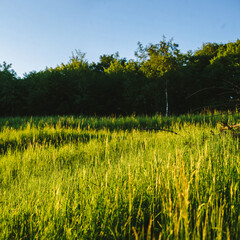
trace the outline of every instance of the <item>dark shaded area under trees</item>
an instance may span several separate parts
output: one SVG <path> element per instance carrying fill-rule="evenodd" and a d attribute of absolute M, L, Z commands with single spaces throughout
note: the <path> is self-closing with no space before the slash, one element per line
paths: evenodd
<path fill-rule="evenodd" d="M 106 115 L 153 114 L 158 113 L 181 114 L 200 111 L 204 108 L 208 108 L 221 110 L 236 109 L 239 103 L 240 89 L 240 40 L 224 44 L 209 43 L 203 44 L 199 50 L 185 54 L 181 53 L 177 44 L 170 40 L 164 39 L 158 43 L 144 46 L 139 42 L 135 60 L 129 60 L 119 57 L 118 53 L 110 55 L 102 55 L 97 63 L 88 63 L 85 59 L 85 55 L 78 51 L 72 56 L 67 64 L 62 64 L 55 68 L 48 68 L 44 71 L 27 73 L 22 79 L 17 77 L 15 71 L 11 69 L 11 65 L 4 63 L 0 66 L 0 116 L 47 115 L 66 115 L 71 114 L 78 115 L 82 114 L 89 115 Z"/>

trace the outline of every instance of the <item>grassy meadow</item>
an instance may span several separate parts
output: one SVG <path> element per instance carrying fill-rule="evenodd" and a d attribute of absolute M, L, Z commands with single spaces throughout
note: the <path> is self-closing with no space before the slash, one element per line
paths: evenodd
<path fill-rule="evenodd" d="M 235 131 L 219 132 L 220 121 L 225 120 L 230 124 L 239 123 L 240 119 L 238 114 L 228 116 L 219 114 L 215 116 L 205 115 L 189 115 L 165 118 L 161 116 L 145 117 L 107 117 L 103 118 L 65 117 L 0 118 L 0 239 L 240 239 L 240 147 L 239 138 Z M 156 130 L 165 129 L 170 131 Z"/>

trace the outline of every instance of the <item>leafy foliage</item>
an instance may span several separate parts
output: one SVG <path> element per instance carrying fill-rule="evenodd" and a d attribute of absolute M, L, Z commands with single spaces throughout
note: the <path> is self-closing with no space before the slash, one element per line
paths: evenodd
<path fill-rule="evenodd" d="M 4 62 L 0 67 L 0 116 L 33 115 L 81 114 L 92 115 L 113 115 L 144 114 L 151 114 L 158 113 L 165 114 L 168 109 L 170 114 L 177 114 L 200 111 L 204 108 L 221 109 L 234 109 L 239 106 L 240 83 L 240 40 L 226 44 L 206 43 L 197 51 L 184 54 L 180 52 L 178 44 L 174 43 L 171 38 L 168 42 L 165 37 L 158 43 L 144 46 L 139 42 L 135 54 L 136 60 L 121 58 L 118 53 L 100 56 L 99 63 L 89 63 L 85 58 L 85 54 L 78 50 L 72 55 L 68 63 L 63 63 L 55 68 L 47 68 L 43 71 L 27 73 L 21 80 L 10 66 Z"/>

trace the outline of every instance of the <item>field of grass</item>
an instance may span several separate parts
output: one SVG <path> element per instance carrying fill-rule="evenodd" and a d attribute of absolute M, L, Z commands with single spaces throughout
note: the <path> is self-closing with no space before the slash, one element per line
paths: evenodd
<path fill-rule="evenodd" d="M 240 239 L 240 144 L 238 136 L 229 131 L 220 134 L 218 121 L 226 117 L 220 115 L 213 117 L 201 115 L 195 116 L 185 116 L 164 118 L 160 116 L 146 117 L 95 118 L 73 117 L 18 118 L 0 118 L 0 239 Z M 240 122 L 239 114 L 227 117 L 228 123 Z M 155 129 L 167 129 L 174 132 L 163 131 Z"/>

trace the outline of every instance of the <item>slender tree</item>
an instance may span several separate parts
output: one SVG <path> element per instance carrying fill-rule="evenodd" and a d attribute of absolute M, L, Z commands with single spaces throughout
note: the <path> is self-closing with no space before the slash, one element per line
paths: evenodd
<path fill-rule="evenodd" d="M 166 42 L 166 39 L 163 35 L 163 39 L 157 44 L 150 44 L 145 47 L 139 42 L 138 45 L 138 49 L 135 53 L 135 55 L 141 62 L 141 70 L 148 78 L 152 78 L 161 79 L 165 82 L 165 110 L 166 116 L 168 116 L 169 108 L 168 83 L 168 79 L 167 74 L 172 71 L 176 70 L 181 62 L 178 60 L 182 59 L 181 56 L 180 51 L 178 48 L 178 44 L 174 43 L 172 39 Z"/>

